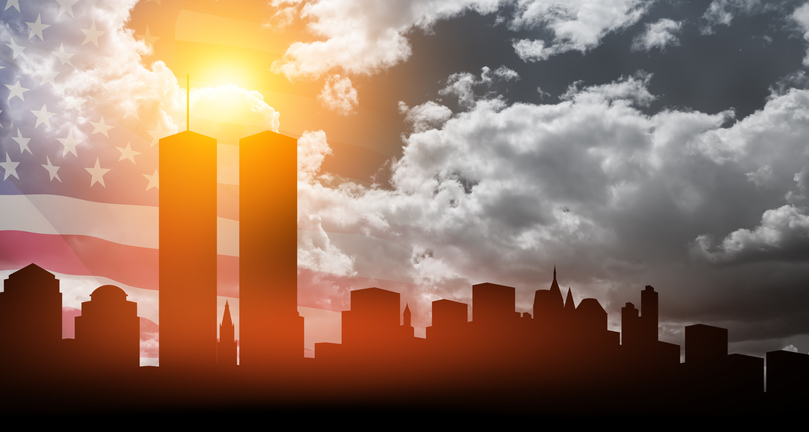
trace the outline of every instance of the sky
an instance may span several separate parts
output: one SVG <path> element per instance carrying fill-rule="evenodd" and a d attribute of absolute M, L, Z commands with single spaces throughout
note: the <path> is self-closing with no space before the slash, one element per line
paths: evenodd
<path fill-rule="evenodd" d="M 490 282 L 517 287 L 517 312 L 530 312 L 535 290 L 549 288 L 555 265 L 563 295 L 571 288 L 575 301 L 595 297 L 609 314 L 611 330 L 620 330 L 620 309 L 629 301 L 640 307 L 640 290 L 651 284 L 660 294 L 660 339 L 682 345 L 685 325 L 700 323 L 728 328 L 731 352 L 762 356 L 772 350 L 809 351 L 809 207 L 809 3 L 802 1 L 552 0 L 275 0 L 269 1 L 151 0 L 4 0 L 0 37 L 0 166 L 3 172 L 1 230 L 20 231 L 88 237 L 148 251 L 156 250 L 157 139 L 186 128 L 186 76 L 190 75 L 190 128 L 219 140 L 220 317 L 227 300 L 238 320 L 238 284 L 226 262 L 237 254 L 237 139 L 267 129 L 298 138 L 298 226 L 299 310 L 307 319 L 307 342 L 339 340 L 339 311 L 349 309 L 349 290 L 376 286 L 397 291 L 412 312 L 417 335 L 430 325 L 430 303 L 441 298 L 471 303 L 472 284 Z M 115 282 L 139 303 L 139 315 L 157 324 L 157 290 L 139 269 L 103 274 L 85 260 L 78 272 L 53 264 L 61 280 L 64 306 L 78 308 L 96 286 Z M 2 277 L 14 270 L 15 253 L 7 241 L 0 254 Z M 80 256 L 84 243 L 71 236 L 68 248 Z M 48 254 L 43 245 L 29 254 Z M 53 196 L 74 199 L 67 205 Z"/>

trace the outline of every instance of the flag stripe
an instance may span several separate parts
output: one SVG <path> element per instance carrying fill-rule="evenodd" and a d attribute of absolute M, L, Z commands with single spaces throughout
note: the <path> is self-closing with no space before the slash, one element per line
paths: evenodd
<path fill-rule="evenodd" d="M 0 250 L 0 270 L 17 270 L 33 262 L 49 271 L 79 276 L 101 276 L 129 286 L 154 290 L 158 289 L 159 273 L 159 250 L 120 244 L 89 236 L 42 234 L 18 231 L 0 231 L 0 244 L 5 245 Z M 217 255 L 218 296 L 238 297 L 238 256 Z"/>
<path fill-rule="evenodd" d="M 92 237 L 105 241 L 128 246 L 157 249 L 159 245 L 159 214 L 158 207 L 101 203 L 55 195 L 0 195 L 0 208 L 12 210 L 0 213 L 0 230 L 23 231 L 40 234 L 61 234 Z M 233 256 L 238 256 L 238 220 L 217 217 L 218 254 Z M 231 216 L 238 212 L 231 211 Z"/>

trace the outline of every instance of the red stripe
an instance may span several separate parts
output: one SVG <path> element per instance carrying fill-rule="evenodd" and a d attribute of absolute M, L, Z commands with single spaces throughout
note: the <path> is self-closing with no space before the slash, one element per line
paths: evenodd
<path fill-rule="evenodd" d="M 150 289 L 158 289 L 158 250 L 124 245 L 89 236 L 40 234 L 17 231 L 0 231 L 0 270 L 19 270 L 32 262 L 49 271 L 71 275 L 104 277 L 132 287 Z M 413 284 L 382 279 L 357 276 L 347 277 L 302 268 L 298 268 L 298 305 L 336 311 L 349 310 L 349 292 L 354 289 L 377 287 L 401 293 L 416 292 Z M 219 255 L 217 259 L 218 296 L 238 297 L 238 257 Z"/>
<path fill-rule="evenodd" d="M 155 249 L 123 245 L 89 236 L 40 234 L 17 231 L 0 231 L 0 270 L 17 270 L 31 263 L 35 263 L 46 270 L 58 273 L 81 276 L 95 276 L 104 277 L 132 287 L 151 289 L 158 289 L 159 251 Z M 218 255 L 218 296 L 238 297 L 238 257 Z"/>

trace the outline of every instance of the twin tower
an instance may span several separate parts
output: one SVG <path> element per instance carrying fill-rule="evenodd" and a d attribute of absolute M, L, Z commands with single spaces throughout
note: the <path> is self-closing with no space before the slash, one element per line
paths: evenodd
<path fill-rule="evenodd" d="M 239 145 L 239 287 L 240 367 L 255 368 L 273 367 L 294 362 L 303 357 L 304 321 L 297 311 L 297 140 L 269 131 L 241 139 Z M 217 360 L 217 143 L 215 139 L 190 131 L 186 131 L 160 139 L 159 280 L 160 368 L 191 370 L 215 367 Z"/>

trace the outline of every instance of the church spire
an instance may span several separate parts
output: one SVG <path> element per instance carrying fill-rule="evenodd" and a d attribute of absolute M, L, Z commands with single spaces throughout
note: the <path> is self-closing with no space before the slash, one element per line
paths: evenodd
<path fill-rule="evenodd" d="M 572 288 L 569 287 L 569 288 L 565 302 L 564 308 L 568 311 L 574 311 L 576 307 L 575 304 L 572 293 Z"/>
<path fill-rule="evenodd" d="M 223 315 L 222 326 L 229 326 L 233 327 L 234 325 L 232 320 L 228 302 L 226 299 L 226 303 Z"/>
<path fill-rule="evenodd" d="M 550 289 L 551 297 L 555 303 L 557 303 L 561 306 L 565 305 L 564 304 L 564 299 L 561 293 L 561 290 L 558 284 L 556 277 L 556 267 L 554 266 L 553 276 L 553 280 Z"/>

